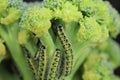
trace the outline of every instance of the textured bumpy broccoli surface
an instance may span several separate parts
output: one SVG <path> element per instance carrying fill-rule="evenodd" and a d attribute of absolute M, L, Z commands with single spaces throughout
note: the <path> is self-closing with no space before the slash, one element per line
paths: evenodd
<path fill-rule="evenodd" d="M 84 71 L 82 76 L 83 78 L 83 80 L 102 80 L 100 79 L 105 80 L 111 80 L 116 79 L 114 80 L 119 80 L 119 78 L 115 77 L 113 74 L 113 70 L 110 63 L 108 61 L 106 53 L 95 53 L 93 52 L 86 60 L 83 66 Z"/>
<path fill-rule="evenodd" d="M 120 80 L 117 76 L 115 76 L 113 72 L 116 67 L 120 66 L 120 46 L 111 39 L 116 37 L 120 32 L 120 16 L 118 12 L 114 9 L 108 1 L 100 0 L 44 0 L 40 2 L 36 2 L 28 3 L 22 1 L 24 0 L 0 0 L 0 80 L 18 80 L 19 78 L 23 80 L 114 80 Z M 7 69 L 5 63 L 10 63 L 6 65 L 12 67 Z M 8 73 L 8 69 L 12 70 L 12 74 Z"/>

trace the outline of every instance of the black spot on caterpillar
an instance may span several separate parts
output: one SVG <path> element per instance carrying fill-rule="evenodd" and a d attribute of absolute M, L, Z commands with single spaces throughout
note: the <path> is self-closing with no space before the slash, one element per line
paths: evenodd
<path fill-rule="evenodd" d="M 48 74 L 48 80 L 55 80 L 57 76 L 59 64 L 61 56 L 61 53 L 59 49 L 56 49 L 55 53 L 52 60 Z"/>
<path fill-rule="evenodd" d="M 71 45 L 68 39 L 62 26 L 60 25 L 58 26 L 57 27 L 57 33 L 60 40 L 64 48 L 67 49 L 71 48 Z"/>
<path fill-rule="evenodd" d="M 37 53 L 39 58 L 38 59 L 38 63 L 39 61 L 38 66 L 38 72 L 39 80 L 45 80 L 45 76 L 46 70 L 47 61 L 46 48 L 45 46 L 41 45 L 41 46 Z"/>
<path fill-rule="evenodd" d="M 64 55 L 63 59 L 64 57 L 63 61 L 64 59 L 64 66 L 62 67 L 64 67 L 62 72 L 63 72 L 64 77 L 65 76 L 68 76 L 71 72 L 73 63 L 73 59 L 72 48 L 68 38 L 67 37 L 63 28 L 62 25 L 58 25 L 57 28 L 57 33 L 60 40 L 65 51 L 63 55 Z"/>

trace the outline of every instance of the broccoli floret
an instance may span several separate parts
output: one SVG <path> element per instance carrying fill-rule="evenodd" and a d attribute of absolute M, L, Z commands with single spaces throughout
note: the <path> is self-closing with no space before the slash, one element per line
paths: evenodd
<path fill-rule="evenodd" d="M 108 31 L 105 26 L 101 26 L 97 23 L 95 19 L 91 17 L 92 18 L 88 17 L 86 17 L 78 23 L 80 23 L 80 28 L 77 34 L 78 41 L 81 42 L 87 41 L 94 42 L 98 42 L 103 41 L 107 39 L 108 37 Z M 101 38 L 104 36 L 103 40 Z"/>
<path fill-rule="evenodd" d="M 94 53 L 92 50 L 93 53 L 89 55 L 89 56 L 83 65 L 84 69 L 83 67 L 84 71 L 82 76 L 83 80 L 102 80 L 100 79 L 107 80 L 111 80 L 115 79 L 118 80 L 116 79 L 120 80 L 116 77 L 115 76 L 113 73 L 113 68 L 111 67 L 111 63 L 109 63 L 107 56 L 105 53 Z"/>
<path fill-rule="evenodd" d="M 87 0 L 81 0 L 83 1 L 79 2 L 78 7 L 81 12 L 82 10 L 83 15 L 85 16 L 89 16 L 94 15 L 96 11 L 95 6 L 95 2 L 92 0 L 91 1 Z"/>
<path fill-rule="evenodd" d="M 90 0 L 92 1 L 86 0 L 84 0 L 80 2 L 78 6 L 79 6 L 79 10 L 82 11 L 83 15 L 86 16 L 90 16 L 88 17 L 93 16 L 94 16 L 94 17 L 99 24 L 104 24 L 108 25 L 110 22 L 110 16 L 108 8 L 102 0 Z"/>
<path fill-rule="evenodd" d="M 107 1 L 105 2 L 109 10 L 111 21 L 111 22 L 108 26 L 109 31 L 111 36 L 114 37 L 116 37 L 120 32 L 120 16 L 116 9 L 112 7 L 112 5 L 108 2 Z"/>
<path fill-rule="evenodd" d="M 19 5 L 20 7 L 20 3 L 16 1 L 12 0 L 5 0 L 4 3 L 6 2 L 6 8 L 3 9 L 5 9 L 4 12 L 1 13 L 1 17 L 0 22 L 1 24 L 8 25 L 18 20 L 21 16 L 22 12 L 18 7 Z"/>
<path fill-rule="evenodd" d="M 8 8 L 8 13 L 7 11 L 8 15 L 2 18 L 1 19 L 1 24 L 8 25 L 14 22 L 20 18 L 21 16 L 21 11 L 15 8 L 10 8 L 9 10 Z"/>
<path fill-rule="evenodd" d="M 98 23 L 92 18 L 87 18 L 87 17 L 82 21 L 80 21 L 80 28 L 77 34 L 78 40 L 79 42 L 88 41 L 86 40 L 91 40 L 91 42 L 98 41 L 101 37 L 100 32 L 101 34 L 101 29 Z M 91 24 L 92 23 L 94 24 Z M 97 37 L 96 38 L 96 36 L 97 36 Z"/>
<path fill-rule="evenodd" d="M 51 11 L 49 9 L 45 8 L 33 7 L 34 8 L 30 8 L 23 14 L 20 24 L 20 26 L 25 29 L 34 33 L 35 34 L 37 34 L 35 35 L 41 37 L 42 35 L 48 32 L 48 30 L 51 26 L 50 19 L 51 21 L 52 16 L 51 15 Z"/>
<path fill-rule="evenodd" d="M 74 5 L 70 2 L 66 2 L 62 4 L 60 9 L 55 9 L 53 13 L 55 18 L 60 18 L 61 19 L 66 23 L 74 21 L 77 21 L 82 18 L 82 13 L 78 11 L 78 7 Z"/>
<path fill-rule="evenodd" d="M 109 56 L 109 60 L 112 64 L 113 68 L 115 68 L 119 66 L 120 65 L 119 61 L 120 63 L 120 57 L 119 59 L 120 53 L 120 48 L 118 44 L 113 40 L 109 38 L 108 40 L 98 45 L 97 48 L 99 50 L 102 52 L 108 53 L 106 54 Z"/>
<path fill-rule="evenodd" d="M 25 30 L 20 30 L 20 32 L 18 34 L 18 40 L 21 45 L 26 44 L 28 41 L 30 36 L 30 32 L 29 32 Z"/>

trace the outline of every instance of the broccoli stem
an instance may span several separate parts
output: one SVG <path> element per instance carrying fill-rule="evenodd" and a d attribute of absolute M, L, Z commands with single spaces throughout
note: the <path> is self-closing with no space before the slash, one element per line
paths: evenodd
<path fill-rule="evenodd" d="M 87 42 L 79 43 L 80 42 L 73 44 L 73 51 L 74 57 L 75 59 L 79 57 L 80 55 L 80 51 L 82 51 L 87 48 L 91 46 L 92 45 L 89 41 L 85 41 Z"/>
<path fill-rule="evenodd" d="M 77 40 L 76 35 L 78 29 L 79 31 L 79 27 L 77 23 L 77 22 L 72 21 L 72 22 L 65 23 L 65 31 L 67 35 L 70 40 L 70 41 L 73 45 L 74 42 L 76 42 L 76 38 Z"/>
<path fill-rule="evenodd" d="M 23 76 L 23 79 L 26 80 L 32 80 L 31 73 L 28 68 L 28 66 L 26 62 L 27 62 L 25 59 L 23 54 L 20 48 L 20 46 L 17 40 L 17 33 L 18 29 L 17 31 L 18 27 L 14 25 L 8 26 L 2 26 L 4 25 L 0 26 L 0 34 L 3 39 L 4 39 L 7 46 L 11 54 L 11 55 L 15 61 L 15 62 L 20 70 Z M 5 28 L 8 30 L 3 29 Z"/>
<path fill-rule="evenodd" d="M 48 31 L 47 33 L 40 37 L 40 39 L 43 44 L 44 45 L 45 45 L 47 49 L 47 53 L 50 53 L 48 54 L 50 59 L 51 58 L 52 58 L 53 55 L 55 50 L 55 46 L 51 36 Z"/>
<path fill-rule="evenodd" d="M 36 53 L 36 49 L 37 51 L 36 46 L 34 46 L 29 40 L 25 45 L 25 46 L 33 57 Z"/>
<path fill-rule="evenodd" d="M 14 40 L 15 41 L 8 39 L 7 39 L 6 43 L 12 55 L 12 56 L 20 69 L 21 73 L 22 72 L 24 80 L 32 80 L 32 78 L 30 78 L 30 74 L 31 76 L 29 69 L 28 71 L 28 66 L 25 59 L 23 54 L 21 50 L 19 44 L 18 46 L 18 42 Z M 8 40 L 9 40 L 9 41 L 8 42 Z M 14 45 L 13 46 L 13 44 L 14 44 Z"/>

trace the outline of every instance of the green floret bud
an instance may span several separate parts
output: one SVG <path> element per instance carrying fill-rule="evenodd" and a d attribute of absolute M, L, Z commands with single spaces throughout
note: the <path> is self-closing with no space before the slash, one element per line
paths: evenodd
<path fill-rule="evenodd" d="M 101 76 L 99 74 L 95 74 L 97 73 L 92 71 L 89 71 L 85 72 L 83 76 L 83 80 L 101 80 Z"/>
<path fill-rule="evenodd" d="M 21 16 L 22 12 L 19 8 L 21 4 L 20 1 L 21 0 L 17 1 L 19 0 L 5 0 L 4 3 L 4 7 L 3 5 L 4 9 L 4 13 L 1 13 L 1 16 L 0 23 L 6 25 L 12 24 L 12 23 L 17 21 Z M 6 5 L 5 6 L 5 4 L 6 4 Z"/>
<path fill-rule="evenodd" d="M 82 13 L 78 11 L 78 7 L 74 5 L 70 2 L 66 1 L 68 2 L 66 2 L 62 4 L 60 9 L 55 9 L 53 13 L 55 16 L 55 18 L 59 18 L 63 20 L 65 22 L 77 21 L 82 18 Z"/>
<path fill-rule="evenodd" d="M 101 27 L 95 20 L 94 18 L 90 18 L 86 17 L 86 18 L 80 21 L 80 28 L 77 34 L 78 41 L 81 42 L 87 41 L 94 42 L 98 42 L 101 38 L 102 34 Z"/>
<path fill-rule="evenodd" d="M 6 9 L 8 5 L 8 1 L 6 0 L 0 0 L 0 13 L 4 12 Z"/>
<path fill-rule="evenodd" d="M 5 17 L 1 18 L 1 23 L 7 25 L 8 25 L 16 21 L 20 18 L 22 13 L 21 12 L 20 10 L 13 7 L 12 7 L 8 9 L 8 15 Z"/>
<path fill-rule="evenodd" d="M 98 41 L 102 42 L 106 41 L 108 39 L 109 35 L 109 31 L 106 25 L 100 25 L 101 29 L 101 39 Z"/>
<path fill-rule="evenodd" d="M 82 11 L 83 15 L 85 16 L 89 16 L 90 18 L 90 16 L 94 17 L 99 24 L 104 24 L 108 26 L 108 25 L 111 21 L 111 20 L 108 8 L 106 5 L 104 1 L 100 0 L 82 0 L 79 5 L 79 10 Z"/>
<path fill-rule="evenodd" d="M 44 6 L 53 10 L 58 9 L 60 9 L 62 4 L 66 1 L 64 0 L 44 0 Z"/>
<path fill-rule="evenodd" d="M 35 34 L 37 35 L 35 36 L 39 36 L 39 37 L 48 32 L 48 28 L 49 29 L 51 25 L 50 21 L 52 17 L 51 15 L 51 11 L 49 9 L 45 8 L 34 7 L 32 8 L 28 8 L 28 10 L 23 14 L 20 24 L 21 27 L 34 33 Z"/>
<path fill-rule="evenodd" d="M 29 34 L 31 34 L 29 32 L 25 30 L 21 30 L 18 34 L 18 40 L 20 44 L 26 44 L 27 43 L 30 36 Z"/>
<path fill-rule="evenodd" d="M 113 80 L 113 78 L 117 79 L 117 78 L 113 73 L 113 69 L 110 62 L 109 63 L 108 58 L 106 54 L 107 53 L 95 53 L 93 52 L 87 59 L 84 64 L 84 70 L 83 77 L 82 75 L 83 80 Z"/>
<path fill-rule="evenodd" d="M 94 16 L 95 19 L 96 17 L 96 19 L 99 24 L 103 24 L 107 26 L 107 28 L 110 22 L 111 24 L 111 19 L 110 14 L 108 8 L 105 3 L 106 2 L 104 2 L 101 0 L 99 1 L 95 1 L 97 2 L 93 5 L 97 5 L 95 6 L 96 8 L 96 12 Z"/>
<path fill-rule="evenodd" d="M 119 66 L 120 64 L 120 57 L 119 59 L 120 53 L 120 48 L 119 44 L 117 44 L 114 40 L 110 39 L 109 39 L 101 44 L 99 44 L 98 49 L 103 52 L 106 52 L 107 53 L 109 57 L 109 61 L 111 62 L 113 67 L 115 68 Z"/>
<path fill-rule="evenodd" d="M 112 5 L 108 2 L 106 0 L 106 5 L 108 6 L 111 19 L 111 23 L 108 25 L 108 28 L 110 32 L 110 34 L 112 37 L 116 37 L 120 32 L 119 28 L 120 30 L 120 16 L 116 9 L 112 7 Z"/>
<path fill-rule="evenodd" d="M 87 16 L 94 15 L 96 11 L 96 9 L 94 8 L 96 4 L 95 4 L 93 0 L 83 0 L 79 3 L 79 7 L 78 5 L 80 11 L 84 12 L 83 13 L 83 15 Z"/>

